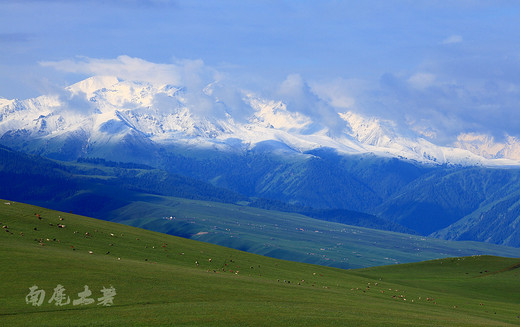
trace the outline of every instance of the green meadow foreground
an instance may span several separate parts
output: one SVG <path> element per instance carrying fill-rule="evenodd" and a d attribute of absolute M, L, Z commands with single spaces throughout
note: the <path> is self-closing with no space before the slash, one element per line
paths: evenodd
<path fill-rule="evenodd" d="M 348 270 L 278 260 L 218 246 L 104 221 L 54 211 L 18 203 L 0 201 L 0 258 L 2 265 L 0 276 L 0 325 L 7 326 L 298 326 L 512 326 L 520 325 L 520 259 L 482 256 L 442 259 L 417 263 Z M 45 299 L 38 292 L 45 291 Z"/>

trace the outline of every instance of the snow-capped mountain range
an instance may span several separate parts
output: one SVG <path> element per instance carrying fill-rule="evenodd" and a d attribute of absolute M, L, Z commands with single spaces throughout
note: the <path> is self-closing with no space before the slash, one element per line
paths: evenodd
<path fill-rule="evenodd" d="M 489 136 L 470 134 L 461 135 L 451 147 L 436 145 L 412 131 L 399 131 L 396 124 L 390 121 L 364 116 L 350 111 L 337 113 L 337 123 L 344 127 L 340 133 L 334 132 L 322 121 L 317 120 L 280 100 L 267 99 L 248 92 L 237 92 L 230 95 L 217 83 L 208 84 L 203 90 L 191 90 L 179 86 L 122 80 L 112 76 L 94 76 L 67 87 L 62 93 L 23 100 L 11 100 L 0 98 L 0 144 L 43 154 L 70 151 L 72 143 L 76 156 L 95 156 L 96 149 L 124 142 L 137 142 L 161 146 L 175 144 L 224 150 L 237 150 L 251 149 L 262 144 L 270 144 L 272 150 L 298 153 L 322 147 L 335 148 L 338 152 L 350 154 L 367 153 L 413 160 L 425 163 L 496 166 L 509 165 L 520 165 L 520 141 L 512 136 L 504 143 L 497 143 Z"/>

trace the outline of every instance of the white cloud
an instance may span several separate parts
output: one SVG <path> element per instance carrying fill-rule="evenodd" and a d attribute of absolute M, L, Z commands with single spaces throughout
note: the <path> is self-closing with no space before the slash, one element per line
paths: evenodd
<path fill-rule="evenodd" d="M 361 84 L 365 84 L 361 81 L 355 80 L 350 80 L 339 78 L 329 81 L 318 83 L 313 83 L 311 87 L 314 92 L 321 98 L 329 103 L 330 105 L 339 109 L 345 109 L 352 110 L 356 103 L 354 94 L 359 90 Z"/>
<path fill-rule="evenodd" d="M 167 84 L 182 85 L 190 87 L 200 86 L 205 81 L 210 82 L 216 77 L 217 73 L 213 70 L 205 66 L 201 60 L 186 60 L 180 61 L 175 64 L 166 64 L 154 63 L 138 58 L 122 55 L 114 59 L 99 59 L 95 58 L 81 57 L 59 61 L 49 61 L 39 62 L 42 67 L 51 67 L 57 70 L 65 72 L 89 75 L 115 76 L 124 80 L 141 81 L 162 84 Z"/>
<path fill-rule="evenodd" d="M 329 102 L 319 97 L 316 93 L 299 74 L 293 74 L 288 76 L 281 84 L 276 95 L 280 99 L 287 104 L 287 108 L 289 111 L 301 113 L 311 118 L 314 123 L 309 127 L 307 132 L 311 133 L 323 128 L 327 127 L 330 134 L 335 135 L 340 134 L 345 127 L 344 123 L 339 116 L 336 110 L 331 106 Z"/>
<path fill-rule="evenodd" d="M 442 41 L 442 44 L 452 44 L 461 43 L 463 41 L 463 37 L 459 35 L 451 35 Z"/>
<path fill-rule="evenodd" d="M 442 67 L 435 70 L 431 66 L 429 70 L 435 73 L 418 73 L 411 76 L 403 75 L 387 74 L 382 77 L 380 88 L 374 92 L 360 95 L 355 101 L 362 103 L 372 115 L 379 115 L 385 118 L 404 123 L 403 128 L 410 128 L 420 134 L 443 144 L 452 144 L 459 133 L 475 133 L 492 135 L 501 142 L 505 134 L 516 136 L 520 135 L 519 127 L 516 123 L 519 119 L 518 102 L 520 98 L 520 88 L 511 87 L 520 85 L 512 81 L 500 79 L 504 76 L 495 76 L 483 73 L 478 75 L 464 75 Z M 457 65 L 462 71 L 466 68 L 462 62 Z M 512 65 L 509 70 L 517 71 L 516 67 Z"/>
<path fill-rule="evenodd" d="M 417 89 L 424 89 L 430 86 L 432 86 L 436 78 L 434 74 L 428 73 L 424 73 L 420 72 L 413 75 L 408 79 L 408 83 L 413 87 Z"/>
<path fill-rule="evenodd" d="M 169 84 L 184 88 L 183 96 L 187 104 L 196 115 L 223 118 L 226 112 L 233 113 L 234 117 L 240 119 L 244 117 L 245 106 L 238 88 L 224 83 L 225 75 L 210 67 L 206 66 L 202 60 L 179 60 L 174 63 L 168 64 L 153 63 L 142 59 L 123 55 L 113 59 L 103 59 L 80 57 L 70 60 L 40 62 L 40 66 L 53 68 L 61 72 L 87 75 L 88 77 L 95 76 L 113 76 L 123 80 L 142 82 L 148 82 L 156 85 Z M 159 97 L 154 101 L 161 109 L 174 105 L 163 98 Z M 65 97 L 61 95 L 61 99 L 70 100 Z"/>

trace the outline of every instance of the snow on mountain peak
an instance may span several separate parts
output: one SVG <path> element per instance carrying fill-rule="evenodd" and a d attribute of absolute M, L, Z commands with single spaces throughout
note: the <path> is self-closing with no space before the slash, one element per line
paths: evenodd
<path fill-rule="evenodd" d="M 388 121 L 383 122 L 379 119 L 375 118 L 367 118 L 350 111 L 339 114 L 341 118 L 347 122 L 351 132 L 349 134 L 360 142 L 364 144 L 381 147 L 389 146 L 397 136 L 393 130 L 392 122 Z"/>
<path fill-rule="evenodd" d="M 281 101 L 266 100 L 257 98 L 250 98 L 250 104 L 254 112 L 253 116 L 250 119 L 252 123 L 257 123 L 263 125 L 263 127 L 270 128 L 281 129 L 290 132 L 301 131 L 310 125 L 312 122 L 310 118 L 298 112 L 289 112 L 285 103 Z"/>
<path fill-rule="evenodd" d="M 508 136 L 504 142 L 496 142 L 493 136 L 473 133 L 465 133 L 459 135 L 454 145 L 459 148 L 464 149 L 488 159 L 511 159 L 520 161 L 520 141 L 517 137 Z"/>
<path fill-rule="evenodd" d="M 81 92 L 86 94 L 90 97 L 97 91 L 104 88 L 109 88 L 119 83 L 121 81 L 117 77 L 113 76 L 93 76 L 72 85 L 66 88 L 68 90 L 72 93 L 75 94 Z"/>
<path fill-rule="evenodd" d="M 276 141 L 292 151 L 301 152 L 320 147 L 330 147 L 344 153 L 374 153 L 380 155 L 397 157 L 431 163 L 476 164 L 491 165 L 520 164 L 520 141 L 511 137 L 504 143 L 498 143 L 489 137 L 473 134 L 461 134 L 454 147 L 444 147 L 433 144 L 412 131 L 407 131 L 405 136 L 392 121 L 369 117 L 350 111 L 338 114 L 335 124 L 341 122 L 344 127 L 341 133 L 331 133 L 331 127 L 326 125 L 327 119 L 317 121 L 307 113 L 287 109 L 287 102 L 262 98 L 253 94 L 226 90 L 216 81 L 197 90 L 166 84 L 123 80 L 113 76 L 94 76 L 67 87 L 62 94 L 23 100 L 12 100 L 0 99 L 0 142 L 8 146 L 19 130 L 35 139 L 47 140 L 42 144 L 49 144 L 53 139 L 80 135 L 87 144 L 83 147 L 121 141 L 130 133 L 153 143 L 162 144 L 182 143 L 226 148 L 230 147 L 251 148 L 264 141 Z"/>

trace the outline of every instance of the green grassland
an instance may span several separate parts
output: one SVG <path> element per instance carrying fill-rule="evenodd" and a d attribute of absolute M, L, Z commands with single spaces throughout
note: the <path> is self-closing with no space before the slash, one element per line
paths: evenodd
<path fill-rule="evenodd" d="M 363 228 L 319 220 L 298 214 L 266 210 L 238 205 L 142 194 L 141 198 L 106 215 L 111 220 L 142 228 L 185 237 L 276 258 L 343 268 L 361 268 L 400 263 L 415 262 L 445 257 L 466 256 L 485 254 L 510 257 L 520 257 L 520 249 L 479 242 L 455 242 L 399 233 Z"/>
<path fill-rule="evenodd" d="M 0 231 L 0 326 L 295 326 L 513 326 L 520 324 L 520 259 L 483 256 L 448 258 L 418 263 L 348 270 L 280 260 L 209 244 L 118 224 L 11 202 L 0 201 L 0 222 L 3 227 Z M 112 307 L 97 304 L 57 306 L 48 302 L 59 283 L 73 302 L 88 285 L 94 300 L 101 297 L 100 289 L 112 286 L 116 289 Z M 46 291 L 46 299 L 40 307 L 27 304 L 25 300 L 33 284 Z"/>

